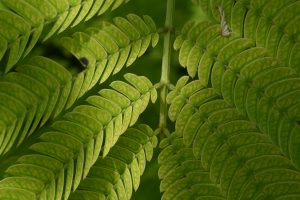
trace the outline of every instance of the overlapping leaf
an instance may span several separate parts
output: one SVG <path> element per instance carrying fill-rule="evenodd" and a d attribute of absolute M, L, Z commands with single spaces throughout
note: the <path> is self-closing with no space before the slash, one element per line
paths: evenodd
<path fill-rule="evenodd" d="M 160 146 L 163 149 L 160 154 L 158 160 L 160 166 L 159 171 L 159 176 L 161 180 L 160 190 L 164 192 L 162 198 L 164 200 L 170 199 L 174 200 L 187 199 L 211 199 L 220 200 L 227 199 L 223 195 L 220 188 L 210 180 L 210 176 L 209 171 L 205 170 L 202 166 L 200 160 L 195 159 L 192 148 L 186 147 L 183 143 L 182 138 L 178 137 L 178 134 L 173 134 L 168 138 L 162 140 Z"/>
<path fill-rule="evenodd" d="M 3 198 L 9 198 L 14 195 L 21 199 L 26 196 L 43 199 L 67 199 L 71 192 L 77 188 L 81 180 L 86 177 L 90 169 L 100 155 L 106 156 L 121 134 L 123 134 L 127 128 L 135 123 L 139 115 L 143 112 L 155 90 L 148 79 L 131 74 L 127 74 L 125 77 L 132 85 L 119 81 L 113 82 L 110 86 L 114 89 L 104 89 L 100 91 L 98 95 L 92 96 L 87 99 L 86 104 L 76 106 L 72 111 L 66 113 L 62 118 L 55 120 L 49 128 L 45 128 L 40 137 L 40 141 L 33 143 L 30 147 L 31 152 L 21 157 L 12 165 L 6 171 L 6 178 L 0 181 L 0 192 Z M 114 107 L 106 106 L 113 103 Z M 33 184 L 36 187 L 28 187 Z"/>
<path fill-rule="evenodd" d="M 153 148 L 157 145 L 157 139 L 154 135 L 154 133 L 150 127 L 146 125 L 139 125 L 135 128 L 130 128 L 121 136 L 116 144 L 105 158 L 99 157 L 95 164 L 91 169 L 87 177 L 80 184 L 77 190 L 71 194 L 70 199 L 125 199 L 123 200 L 130 199 L 133 189 L 137 190 L 140 180 L 140 176 L 142 175 L 145 168 L 146 162 L 151 160 L 153 152 Z"/>
<path fill-rule="evenodd" d="M 215 17 L 216 21 L 199 23 L 191 22 L 186 24 L 180 36 L 176 39 L 174 47 L 180 50 L 179 58 L 182 65 L 188 68 L 189 75 L 193 77 L 198 73 L 199 82 L 204 86 L 210 88 L 217 94 L 223 97 L 229 105 L 233 105 L 242 114 L 258 125 L 260 131 L 269 135 L 274 144 L 278 145 L 283 153 L 299 168 L 299 160 L 297 156 L 299 140 L 297 135 L 299 114 L 299 100 L 298 96 L 299 86 L 299 67 L 298 56 L 294 52 L 298 45 L 297 40 L 291 44 L 285 39 L 298 36 L 297 22 L 291 18 L 298 15 L 296 11 L 299 6 L 297 1 L 280 2 L 270 1 L 240 1 L 236 2 L 202 1 L 202 6 L 207 8 Z M 229 37 L 222 37 L 220 24 L 216 23 L 220 17 L 217 6 L 224 10 L 226 20 L 232 32 Z M 189 116 L 192 112 L 191 106 L 186 106 L 181 115 L 179 111 L 183 106 L 184 98 L 176 96 L 176 106 L 171 105 L 170 112 L 176 111 L 178 116 Z M 265 23 L 271 18 L 274 22 L 269 26 Z M 195 115 L 193 120 L 201 119 L 201 115 Z M 289 10 L 289 13 L 279 12 L 280 9 Z M 176 124 L 183 124 L 182 120 Z M 279 31 L 284 28 L 284 33 Z M 283 19 L 285 15 L 290 17 Z M 194 134 L 189 140 L 191 142 Z M 287 23 L 289 18 L 291 23 Z"/>
<path fill-rule="evenodd" d="M 77 32 L 71 37 L 65 37 L 61 39 L 61 42 L 64 47 L 71 52 L 80 60 L 84 59 L 86 63 L 83 63 L 84 67 L 88 67 L 83 72 L 85 77 L 82 81 L 82 74 L 77 76 L 75 82 L 83 81 L 79 96 L 80 96 L 100 81 L 100 84 L 107 79 L 112 74 L 119 72 L 124 65 L 129 66 L 139 57 L 143 55 L 151 43 L 153 47 L 157 44 L 159 38 L 154 21 L 148 16 L 143 16 L 143 19 L 138 16 L 133 14 L 128 14 L 127 19 L 119 17 L 113 19 L 114 23 L 113 24 L 106 22 L 102 23 L 100 27 L 90 27 L 84 32 Z"/>
<path fill-rule="evenodd" d="M 281 66 L 293 68 L 299 76 L 299 38 L 299 21 L 297 19 L 300 7 L 299 1 L 294 0 L 282 1 L 261 1 L 257 0 L 235 1 L 213 1 L 205 0 L 200 2 L 202 8 L 208 15 L 212 15 L 215 20 L 209 22 L 203 22 L 199 23 L 191 22 L 186 24 L 181 33 L 176 40 L 175 44 L 175 48 L 180 50 L 180 61 L 181 65 L 188 68 L 189 75 L 194 77 L 197 71 L 203 71 L 199 77 L 200 79 L 204 78 L 206 83 L 210 68 L 217 59 L 220 51 L 229 44 L 233 45 L 235 39 L 240 39 L 247 40 L 249 44 L 245 43 L 244 48 L 248 49 L 252 47 L 263 48 L 271 56 L 277 59 Z M 228 37 L 224 37 L 221 33 L 223 28 L 220 21 L 221 17 L 220 8 L 224 13 L 225 21 L 228 26 L 231 33 Z M 221 64 L 225 68 L 229 65 L 228 60 L 224 60 Z M 234 51 L 235 48 L 228 47 L 226 50 Z M 236 44 L 239 49 L 241 46 Z"/>
<path fill-rule="evenodd" d="M 85 48 L 93 48 L 92 57 L 90 57 L 91 50 L 81 49 L 79 47 L 80 56 L 83 56 L 90 61 L 86 69 L 73 77 L 71 73 L 62 66 L 46 58 L 40 57 L 35 57 L 23 64 L 17 67 L 16 72 L 11 72 L 4 75 L 0 82 L 0 91 L 1 119 L 2 123 L 5 127 L 1 135 L 2 139 L 0 145 L 0 155 L 5 153 L 11 149 L 14 144 L 18 145 L 35 130 L 39 126 L 43 126 L 50 117 L 55 118 L 64 110 L 71 107 L 75 102 L 79 98 L 94 86 L 106 80 L 111 74 L 113 70 L 115 74 L 125 65 L 131 64 L 136 60 L 137 56 L 141 56 L 147 49 L 151 40 L 155 46 L 158 38 L 155 32 L 155 25 L 150 17 L 145 16 L 143 20 L 135 15 L 128 15 L 128 20 L 121 18 L 116 18 L 115 21 L 121 21 L 120 24 L 125 24 L 124 28 L 129 27 L 139 36 L 131 41 L 130 39 L 112 24 L 107 24 L 102 28 L 91 28 L 89 30 L 93 36 L 98 35 L 99 37 L 104 34 L 110 39 L 105 40 L 101 39 L 101 44 L 91 36 L 88 37 L 86 42 L 90 41 Z M 82 42 L 81 46 L 87 44 L 82 41 L 85 33 L 76 33 L 73 39 L 69 38 L 73 43 L 69 48 L 75 48 L 75 44 Z M 118 41 L 125 41 L 130 42 L 125 44 L 116 43 L 112 36 L 121 35 Z M 148 83 L 140 82 L 138 86 L 145 91 Z M 137 82 L 132 76 L 129 81 Z M 111 53 L 111 48 L 115 51 Z M 109 34 L 105 33 L 105 29 Z M 70 41 L 66 38 L 65 41 Z"/>
<path fill-rule="evenodd" d="M 174 91 L 169 94 L 168 99 L 170 104 L 169 115 L 172 120 L 176 120 L 176 127 L 177 135 L 182 136 L 184 144 L 192 147 L 195 157 L 200 160 L 203 168 L 209 171 L 211 181 L 221 187 L 222 193 L 228 199 L 270 199 L 299 198 L 300 191 L 299 184 L 299 139 L 298 135 L 299 101 L 299 56 L 296 52 L 298 47 L 298 21 L 293 19 L 298 16 L 299 2 L 295 1 L 199 1 L 203 10 L 214 19 L 210 22 L 190 22 L 186 24 L 174 44 L 175 49 L 180 50 L 179 55 L 180 64 L 187 69 L 189 75 L 194 78 L 198 72 L 199 79 L 187 84 L 186 76 L 179 80 Z M 222 23 L 228 25 L 229 34 L 226 38 L 222 34 Z M 198 85 L 195 89 L 191 85 Z"/>
<path fill-rule="evenodd" d="M 0 59 L 3 67 L 2 67 L 1 71 L 7 72 L 17 63 L 19 59 L 27 55 L 34 46 L 40 37 L 47 39 L 55 33 L 63 31 L 69 27 L 72 27 L 83 21 L 88 20 L 94 16 L 99 15 L 110 9 L 112 10 L 129 1 L 130 0 L 48 0 L 42 1 L 40 0 L 3 0 L 2 3 L 9 9 L 0 11 L 0 22 L 1 26 L 0 35 Z M 42 35 L 44 29 L 44 34 Z"/>
<path fill-rule="evenodd" d="M 183 106 L 178 107 L 174 98 L 174 106 L 179 108 L 179 115 L 173 119 L 181 125 L 176 130 L 183 130 L 183 133 L 172 134 L 166 141 L 162 141 L 161 145 L 164 149 L 160 156 L 161 166 L 159 175 L 163 179 L 161 189 L 164 193 L 165 199 L 176 199 L 175 193 L 182 198 L 189 199 L 190 192 L 178 193 L 183 186 L 177 186 L 176 182 L 183 184 L 181 181 L 189 176 L 175 170 L 177 165 L 181 168 L 185 165 L 179 163 L 189 160 L 180 155 L 180 148 L 184 152 L 188 151 L 191 158 L 200 163 L 196 169 L 206 171 L 209 175 L 209 183 L 211 182 L 214 187 L 220 186 L 221 193 L 225 199 L 269 199 L 284 198 L 288 195 L 292 195 L 295 198 L 299 198 L 300 194 L 299 185 L 300 174 L 297 164 L 294 159 L 289 159 L 282 154 L 281 148 L 275 145 L 269 136 L 261 133 L 256 123 L 252 122 L 245 116 L 238 112 L 234 105 L 230 105 L 220 97 L 212 96 L 209 98 L 205 98 L 206 94 L 210 94 L 208 88 L 197 89 L 204 92 L 197 97 L 194 95 L 187 96 Z M 189 107 L 193 107 L 192 113 L 187 114 L 184 110 Z M 199 180 L 191 178 L 188 182 L 186 188 L 191 188 L 192 180 Z M 181 90 L 189 89 L 191 84 L 185 86 L 181 85 Z M 187 115 L 188 120 L 184 118 L 178 118 L 183 114 Z M 174 143 L 174 147 L 168 147 L 167 143 Z M 182 92 L 180 90 L 176 93 L 183 98 Z M 297 151 L 292 151 L 290 155 L 297 155 Z M 194 98 L 198 100 L 199 104 L 195 104 Z M 292 142 L 290 146 L 296 148 Z M 173 189 L 164 189 L 168 186 Z M 177 172 L 171 173 L 171 169 Z M 180 122 L 185 119 L 185 123 Z M 182 79 L 178 82 L 183 83 Z M 204 189 L 201 191 L 210 191 Z M 192 177 L 196 176 L 192 173 Z"/>
<path fill-rule="evenodd" d="M 17 72 L 12 72 L 3 76 L 0 82 L 0 94 L 1 116 L 1 120 L 5 125 L 5 130 L 1 136 L 0 154 L 4 154 L 11 149 L 13 145 L 18 145 L 27 137 L 32 134 L 35 129 L 45 124 L 45 123 L 51 116 L 55 116 L 62 111 L 68 99 L 72 81 L 72 76 L 65 68 L 49 59 L 42 57 L 35 57 L 28 63 L 17 68 Z"/>

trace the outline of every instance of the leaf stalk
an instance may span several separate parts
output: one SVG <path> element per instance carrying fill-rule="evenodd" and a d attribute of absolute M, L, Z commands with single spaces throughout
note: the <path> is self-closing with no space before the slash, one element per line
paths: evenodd
<path fill-rule="evenodd" d="M 165 33 L 164 38 L 164 45 L 163 50 L 162 65 L 161 78 L 160 83 L 162 86 L 160 92 L 160 111 L 159 128 L 159 133 L 162 138 L 164 134 L 167 126 L 167 118 L 168 106 L 166 100 L 166 96 L 167 98 L 168 91 L 170 68 L 171 53 L 172 39 L 173 21 L 175 5 L 175 0 L 167 0 L 167 7 L 166 14 L 165 27 L 169 27 L 165 30 L 169 30 Z"/>

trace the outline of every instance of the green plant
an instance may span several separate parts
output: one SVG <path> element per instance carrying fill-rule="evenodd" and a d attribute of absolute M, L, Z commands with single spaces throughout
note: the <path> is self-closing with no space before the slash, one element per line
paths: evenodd
<path fill-rule="evenodd" d="M 0 199 L 6 200 L 61 199 L 130 199 L 139 186 L 147 183 L 141 176 L 148 167 L 154 166 L 149 176 L 156 176 L 155 159 L 150 165 L 145 163 L 158 155 L 160 187 L 162 199 L 249 200 L 256 199 L 267 200 L 300 199 L 300 77 L 299 13 L 300 1 L 294 0 L 194 0 L 189 10 L 190 15 L 179 15 L 189 2 L 177 1 L 183 6 L 182 10 L 175 10 L 175 0 L 146 2 L 148 1 L 108 0 L 0 0 L 0 7 L 0 166 Z M 124 17 L 114 17 L 130 8 L 144 4 L 151 8 L 155 3 L 166 5 L 166 20 L 163 28 L 155 28 L 161 21 L 159 16 L 128 14 Z M 133 65 L 157 65 L 156 53 L 162 54 L 161 77 L 159 82 L 156 71 L 143 66 L 138 69 L 124 68 Z M 176 24 L 191 18 L 193 8 L 198 20 L 187 21 L 180 32 L 175 29 Z M 162 49 L 148 50 L 150 45 L 154 48 L 158 43 L 160 33 L 163 37 Z M 180 64 L 188 73 L 175 73 L 177 56 Z M 144 191 L 138 199 L 155 199 Z M 179 77 L 175 86 L 171 82 L 172 77 Z M 155 102 L 159 98 L 159 104 L 148 106 L 149 101 Z M 124 81 L 117 75 L 125 72 Z M 180 54 L 172 53 L 172 45 Z M 119 12 L 112 12 L 121 5 Z M 175 11 L 179 14 L 173 20 Z M 159 144 L 160 149 L 154 148 Z"/>

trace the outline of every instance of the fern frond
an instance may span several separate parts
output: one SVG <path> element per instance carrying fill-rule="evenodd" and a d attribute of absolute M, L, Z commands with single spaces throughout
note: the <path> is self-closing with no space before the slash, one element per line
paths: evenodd
<path fill-rule="evenodd" d="M 61 118 L 54 121 L 50 127 L 43 130 L 39 141 L 32 144 L 30 147 L 31 152 L 19 158 L 16 163 L 7 168 L 6 174 L 6 178 L 0 181 L 0 186 L 5 192 L 7 199 L 11 196 L 13 191 L 27 191 L 28 195 L 33 193 L 36 197 L 40 196 L 50 198 L 62 199 L 67 199 L 71 191 L 74 191 L 78 186 L 81 180 L 86 177 L 91 167 L 97 160 L 101 151 L 102 157 L 106 156 L 111 148 L 128 127 L 134 124 L 141 113 L 146 107 L 150 99 L 151 92 L 155 88 L 143 77 L 139 77 L 132 74 L 128 74 L 124 77 L 135 85 L 132 86 L 126 83 L 118 81 L 111 84 L 113 89 L 102 89 L 99 94 L 88 98 L 86 104 L 76 106 L 72 111 L 68 112 Z M 102 102 L 104 101 L 115 105 L 115 110 L 109 109 Z M 38 181 L 40 188 L 27 188 L 29 184 L 33 184 Z M 26 184 L 18 185 L 21 177 Z M 140 83 L 143 83 L 148 88 L 140 87 Z M 7 188 L 8 183 L 15 186 Z"/>
<path fill-rule="evenodd" d="M 176 133 L 177 137 L 182 137 L 181 149 L 191 148 L 195 157 L 201 162 L 201 166 L 209 173 L 210 180 L 216 185 L 220 185 L 222 194 L 228 199 L 254 199 L 258 198 L 265 199 L 274 199 L 284 197 L 291 192 L 297 199 L 300 195 L 298 186 L 300 175 L 299 171 L 297 154 L 298 144 L 294 138 L 290 136 L 291 139 L 295 140 L 288 143 L 290 154 L 283 154 L 283 149 L 272 141 L 268 134 L 262 134 L 260 128 L 255 122 L 251 122 L 247 117 L 238 112 L 234 106 L 229 104 L 221 98 L 213 95 L 208 98 L 203 97 L 209 88 L 200 89 L 203 93 L 195 93 L 186 97 L 186 103 L 183 107 L 178 107 L 180 115 L 185 112 L 185 107 L 193 107 L 193 114 L 189 113 L 188 118 L 181 129 L 184 133 Z M 169 164 L 161 168 L 161 176 L 172 168 L 172 163 L 178 163 L 174 159 L 170 159 Z M 163 161 L 172 150 L 166 150 L 166 155 L 162 154 L 163 158 L 159 159 Z M 285 189 L 281 190 L 283 183 L 287 184 L 291 190 Z M 181 146 L 176 146 L 176 153 Z M 183 119 L 178 117 L 176 123 Z M 180 158 L 177 160 L 186 160 Z M 173 174 L 174 179 L 177 177 Z M 197 99 L 201 101 L 193 101 Z M 182 90 L 185 90 L 183 85 Z"/>
<path fill-rule="evenodd" d="M 2 62 L 5 68 L 0 69 L 6 73 L 17 63 L 19 59 L 27 55 L 31 50 L 39 39 L 41 36 L 44 41 L 53 35 L 53 34 L 62 32 L 69 27 L 72 27 L 83 21 L 89 20 L 93 16 L 102 14 L 109 9 L 114 9 L 124 3 L 128 2 L 128 0 L 78 0 L 74 1 L 68 0 L 49 0 L 45 1 L 37 0 L 3 0 L 2 3 L 10 9 L 1 11 L 0 12 L 0 25 L 1 23 L 0 38 L 1 43 L 0 52 L 0 61 L 2 57 Z M 45 29 L 46 34 L 42 34 Z"/>
<path fill-rule="evenodd" d="M 105 158 L 99 157 L 95 164 L 91 169 L 88 175 L 80 184 L 77 190 L 71 194 L 70 199 L 130 199 L 132 193 L 132 189 L 137 190 L 140 181 L 140 177 L 143 173 L 146 164 L 146 160 L 150 161 L 152 157 L 153 148 L 155 148 L 157 144 L 157 139 L 149 126 L 145 125 L 139 125 L 135 128 L 130 128 L 121 136 L 116 144 Z"/>
<path fill-rule="evenodd" d="M 3 140 L 1 140 L 0 154 L 6 153 L 15 143 L 18 145 L 35 130 L 38 126 L 42 126 L 51 116 L 56 115 L 62 111 L 68 98 L 71 87 L 72 76 L 64 67 L 48 59 L 41 57 L 34 57 L 30 62 L 17 68 L 17 72 L 12 72 L 3 76 L 0 82 L 0 104 L 3 109 L 1 110 L 3 117 L 1 118 L 7 127 L 5 132 L 2 136 Z M 10 119 L 9 121 L 5 121 L 5 119 Z"/>
<path fill-rule="evenodd" d="M 162 179 L 160 187 L 161 192 L 164 192 L 162 198 L 163 200 L 198 199 L 211 199 L 220 200 L 227 199 L 223 195 L 219 186 L 211 181 L 209 171 L 205 170 L 202 166 L 200 160 L 195 159 L 192 148 L 186 147 L 183 142 L 182 138 L 178 137 L 179 134 L 172 133 L 170 137 L 165 139 L 161 141 L 160 147 L 163 149 L 159 155 L 158 161 L 160 166 L 159 171 L 159 178 Z"/>
<path fill-rule="evenodd" d="M 236 104 L 230 104 L 215 92 L 214 88 L 204 88 L 200 86 L 189 95 L 183 92 L 199 81 L 194 81 L 184 86 L 180 86 L 181 89 L 177 90 L 176 95 L 174 95 L 176 90 L 169 94 L 173 100 L 168 113 L 176 120 L 176 130 L 182 131 L 184 141 L 186 145 L 197 144 L 195 140 L 197 134 L 202 135 L 209 132 L 215 128 L 215 124 L 223 120 L 232 120 L 231 117 L 240 117 L 238 119 L 250 120 L 257 126 L 259 131 L 267 135 L 272 140 L 273 144 L 278 145 L 285 156 L 294 162 L 295 167 L 299 168 L 298 150 L 297 149 L 299 141 L 296 132 L 298 130 L 297 117 L 299 106 L 299 98 L 296 97 L 299 95 L 299 78 L 285 78 L 290 75 L 289 68 L 284 68 L 280 67 L 271 70 L 277 73 L 272 75 L 263 72 L 260 81 L 255 85 L 264 88 L 264 82 L 270 84 L 261 97 L 262 90 L 243 88 L 243 91 L 236 92 L 235 96 L 241 94 L 246 97 L 243 102 L 246 108 L 246 112 L 241 112 L 240 107 Z M 227 113 L 233 109 L 236 114 L 233 116 Z M 208 117 L 212 112 L 217 112 L 214 117 Z M 211 125 L 205 124 L 207 120 L 212 123 Z M 251 69 L 255 71 L 254 65 Z M 178 103 L 178 98 L 181 103 Z M 204 127 L 206 131 L 202 130 Z M 178 82 L 182 82 L 180 79 Z M 224 95 L 225 93 L 220 93 Z M 210 127 L 210 129 L 205 128 Z"/>
<path fill-rule="evenodd" d="M 103 22 L 100 27 L 90 27 L 84 32 L 77 32 L 71 37 L 65 37 L 61 39 L 61 42 L 65 48 L 74 54 L 77 59 L 86 58 L 89 64 L 83 66 L 88 68 L 83 72 L 85 77 L 79 96 L 85 93 L 89 89 L 99 82 L 102 83 L 112 74 L 119 72 L 124 65 L 129 66 L 139 57 L 143 55 L 152 41 L 152 47 L 156 46 L 159 38 L 154 21 L 148 16 L 143 16 L 143 19 L 138 16 L 133 14 L 128 14 L 127 19 L 119 17 L 113 19 L 114 24 Z M 82 79 L 79 75 L 78 79 Z"/>
<path fill-rule="evenodd" d="M 0 11 L 0 22 L 1 26 L 0 35 L 0 45 L 1 43 L 0 52 L 0 60 L 4 60 L 1 62 L 4 66 L 6 63 L 7 67 L 6 68 L 2 68 L 1 71 L 8 72 L 11 67 L 19 60 L 23 53 L 26 48 L 28 41 L 30 38 L 30 34 L 31 28 L 30 24 L 26 20 L 19 16 L 11 12 L 5 11 Z"/>
<path fill-rule="evenodd" d="M 193 116 L 194 113 L 198 111 L 200 105 L 208 101 L 217 98 L 221 98 L 213 89 L 209 88 L 205 88 L 201 83 L 202 82 L 198 80 L 188 83 L 187 84 L 188 78 L 186 77 L 181 77 L 178 81 L 174 90 L 169 93 L 167 97 L 168 103 L 171 104 L 168 111 L 169 117 L 172 121 L 176 121 L 175 126 L 178 133 L 184 133 L 184 128 L 188 121 L 191 117 L 196 118 L 192 121 L 197 122 L 201 117 L 197 115 Z M 220 106 L 216 107 L 217 108 Z"/>
<path fill-rule="evenodd" d="M 262 134 L 257 130 L 255 130 L 255 125 L 244 119 L 239 116 L 235 109 L 229 110 L 227 109 L 223 111 L 216 111 L 209 116 L 207 121 L 203 123 L 199 129 L 193 144 L 193 149 L 196 154 L 201 160 L 202 164 L 205 169 L 210 169 L 210 176 L 212 181 L 216 183 L 220 183 L 223 193 L 227 195 L 227 199 L 254 199 L 261 195 L 263 199 L 273 198 L 274 199 L 285 196 L 289 191 L 280 190 L 282 181 L 288 184 L 290 188 L 295 188 L 295 195 L 299 197 L 299 192 L 298 188 L 299 180 L 299 171 L 295 169 L 295 165 L 290 160 L 283 156 L 280 148 L 275 146 L 267 135 Z M 232 116 L 225 118 L 225 114 Z M 280 176 L 285 173 L 284 177 Z"/>
<path fill-rule="evenodd" d="M 219 34 L 219 28 L 217 24 L 212 24 L 206 21 L 198 23 L 189 22 L 183 27 L 182 34 L 177 37 L 174 43 L 175 49 L 180 49 L 179 54 L 179 62 L 183 67 L 187 67 L 188 72 L 191 77 L 193 77 L 196 75 L 200 59 L 206 51 L 206 44 L 213 38 L 217 37 Z"/>
<path fill-rule="evenodd" d="M 290 34 L 277 34 L 269 32 L 264 40 L 269 41 L 261 45 L 258 37 L 247 37 L 244 32 L 247 25 L 235 15 L 245 12 L 241 17 L 250 13 L 249 9 L 242 9 L 250 3 L 242 1 L 236 3 L 231 11 L 231 22 L 236 20 L 241 22 L 239 26 L 243 26 L 241 33 L 231 23 L 233 33 L 229 38 L 223 36 L 214 30 L 217 25 L 212 22 L 207 26 L 208 22 L 193 23 L 192 27 L 188 22 L 186 26 L 190 26 L 189 31 L 183 27 L 183 32 L 174 43 L 175 48 L 180 50 L 179 58 L 183 66 L 187 66 L 189 75 L 193 77 L 198 71 L 198 77 L 203 86 L 199 87 L 198 91 L 203 87 L 210 88 L 230 105 L 246 117 L 257 124 L 260 131 L 268 135 L 276 145 L 280 146 L 282 152 L 299 168 L 299 160 L 297 157 L 297 145 L 299 140 L 295 131 L 298 130 L 299 106 L 299 101 L 297 97 L 299 89 L 299 65 L 297 55 L 291 52 L 299 45 L 296 41 L 291 45 L 283 40 L 285 38 Z M 184 111 L 181 116 L 188 116 L 193 113 L 191 104 L 183 109 L 185 95 L 171 97 L 177 100 L 171 106 L 169 112 L 176 112 L 175 116 L 179 116 L 181 109 Z M 288 7 L 282 2 L 273 3 L 267 3 L 268 7 L 263 12 L 276 14 L 275 11 L 279 8 L 291 9 L 290 5 L 294 5 L 297 9 L 298 4 L 294 3 L 290 3 Z M 286 49 L 284 54 L 289 54 L 289 59 L 281 59 L 279 52 L 281 47 Z M 180 132 L 184 132 L 183 129 L 186 119 L 182 118 L 178 123 L 180 128 Z M 250 5 L 264 6 L 263 2 L 251 1 Z M 193 128 L 196 128 L 196 121 L 201 119 L 201 116 L 195 114 L 193 119 L 195 123 Z M 278 37 L 282 39 L 276 40 L 277 46 L 269 45 Z M 190 143 L 193 139 L 195 133 L 193 133 L 186 143 Z M 258 24 L 264 23 L 264 15 L 260 20 Z M 288 16 L 293 16 L 297 15 L 294 11 Z M 256 30 L 256 27 L 252 27 L 251 30 Z M 299 33 L 296 31 L 294 37 Z M 276 38 L 271 38 L 276 34 Z M 187 100 L 191 97 L 186 96 Z M 200 42 L 198 38 L 202 39 Z"/>
<path fill-rule="evenodd" d="M 203 22 L 197 23 L 192 26 L 187 33 L 183 33 L 175 40 L 174 47 L 179 50 L 179 59 L 180 63 L 183 67 L 187 67 L 188 72 L 191 77 L 194 77 L 198 72 L 198 78 L 204 83 L 202 84 L 208 85 L 211 80 L 210 79 L 211 74 L 215 65 L 218 64 L 218 67 L 225 70 L 229 66 L 229 62 L 231 58 L 239 53 L 244 51 L 252 47 L 255 48 L 255 43 L 249 39 L 237 37 L 235 34 L 228 38 L 221 35 L 219 31 L 219 25 L 211 23 L 205 21 Z M 190 27 L 190 22 L 185 25 Z M 186 30 L 184 27 L 182 31 Z"/>
<path fill-rule="evenodd" d="M 282 199 L 290 195 L 293 198 L 299 198 L 299 139 L 298 135 L 299 101 L 299 69 L 298 54 L 292 52 L 298 45 L 296 39 L 298 31 L 289 36 L 289 32 L 281 33 L 283 27 L 296 30 L 296 21 L 292 21 L 289 26 L 287 20 L 279 27 L 271 25 L 270 20 L 265 20 L 265 16 L 275 19 L 270 13 L 278 16 L 282 15 L 297 16 L 298 3 L 257 1 L 222 1 L 201 1 L 204 10 L 215 16 L 216 22 L 187 23 L 183 29 L 182 34 L 178 36 L 174 44 L 175 49 L 179 49 L 179 59 L 182 66 L 187 68 L 188 73 L 192 78 L 198 73 L 199 80 L 188 83 L 186 76 L 177 82 L 177 88 L 169 94 L 168 99 L 171 104 L 169 111 L 170 118 L 176 122 L 176 134 L 183 137 L 184 144 L 192 147 L 195 157 L 200 160 L 203 168 L 209 171 L 211 181 L 215 184 L 220 184 L 222 192 L 227 199 Z M 215 6 L 220 6 L 224 11 L 226 20 L 233 33 L 228 37 L 223 37 L 220 31 L 219 17 Z M 251 9 L 251 5 L 258 5 L 262 6 L 267 3 L 262 12 L 267 14 L 259 16 L 259 10 Z M 292 12 L 288 14 L 279 12 L 279 7 Z M 288 41 L 293 36 L 293 44 Z M 291 5 L 295 6 L 292 10 Z M 270 26 L 265 23 L 269 22 Z"/>
<path fill-rule="evenodd" d="M 201 1 L 203 8 L 209 13 L 213 13 L 218 24 L 220 20 L 220 15 L 215 7 L 220 6 L 225 13 L 226 20 L 234 36 L 237 36 L 241 38 L 247 38 L 254 42 L 256 47 L 262 47 L 267 49 L 271 56 L 276 57 L 281 65 L 293 68 L 299 76 L 299 54 L 298 56 L 299 48 L 299 20 L 296 20 L 299 16 L 300 5 L 298 1 L 290 0 L 284 1 L 278 1 L 274 0 L 270 1 L 262 0 L 264 1 L 251 0 L 253 1 Z"/>
<path fill-rule="evenodd" d="M 113 71 L 114 74 L 120 71 L 123 66 L 132 64 L 136 59 L 144 53 L 151 42 L 154 47 L 158 41 L 158 36 L 154 22 L 150 17 L 144 16 L 143 20 L 134 14 L 128 15 L 128 20 L 120 17 L 114 19 L 116 25 L 104 23 L 102 29 L 94 28 L 89 29 L 90 36 L 84 33 L 76 33 L 73 38 L 67 38 L 63 39 L 65 44 L 69 44 L 72 51 L 79 48 L 75 53 L 79 59 L 82 57 L 87 58 L 89 63 L 86 69 L 78 74 L 74 78 L 65 68 L 49 59 L 41 57 L 35 57 L 17 67 L 16 72 L 12 72 L 5 75 L 1 81 L 2 86 L 0 90 L 6 97 L 0 98 L 0 104 L 6 107 L 1 112 L 5 119 L 11 119 L 3 122 L 6 126 L 6 133 L 1 134 L 3 138 L 0 149 L 0 155 L 6 153 L 16 141 L 18 145 L 38 127 L 43 125 L 50 117 L 54 118 L 59 115 L 62 111 L 71 107 L 77 99 L 84 95 L 89 90 L 99 82 L 105 81 Z M 137 85 L 143 84 L 143 92 L 150 84 L 148 80 L 144 80 Z M 125 33 L 133 36 L 128 37 L 121 31 L 128 31 Z M 153 89 L 151 97 L 155 97 L 155 93 Z M 127 75 L 128 79 L 134 79 L 134 77 Z M 7 98 L 12 99 L 7 102 Z M 14 104 L 18 106 L 12 105 L 12 100 Z"/>

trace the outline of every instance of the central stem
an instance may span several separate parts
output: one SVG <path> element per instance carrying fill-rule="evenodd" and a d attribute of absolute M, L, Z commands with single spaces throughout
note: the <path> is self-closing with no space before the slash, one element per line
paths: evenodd
<path fill-rule="evenodd" d="M 170 69 L 171 51 L 171 47 L 172 41 L 171 34 L 173 23 L 173 19 L 175 3 L 175 0 L 167 0 L 167 7 L 166 16 L 165 27 L 168 31 L 165 33 L 164 38 L 163 56 L 162 61 L 162 70 L 160 84 L 161 82 L 162 86 L 160 94 L 160 116 L 159 125 L 160 133 L 163 134 L 165 129 L 166 129 L 167 123 L 167 111 L 168 113 L 166 98 L 168 93 L 169 75 Z"/>

